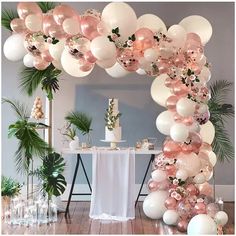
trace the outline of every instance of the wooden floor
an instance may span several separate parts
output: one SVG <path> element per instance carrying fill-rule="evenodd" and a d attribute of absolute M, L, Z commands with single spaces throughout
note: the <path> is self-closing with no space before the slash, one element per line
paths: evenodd
<path fill-rule="evenodd" d="M 180 234 L 175 227 L 166 226 L 161 220 L 151 220 L 146 217 L 143 212 L 142 207 L 142 202 L 138 202 L 136 209 L 136 217 L 134 220 L 130 220 L 126 222 L 109 221 L 93 220 L 89 218 L 89 214 L 90 202 L 71 202 L 70 209 L 70 217 L 65 218 L 63 213 L 59 214 L 58 218 L 58 222 L 48 225 L 47 224 L 39 226 L 23 227 L 25 226 L 10 226 L 2 223 L 2 234 L 69 234 Z M 225 203 L 225 210 L 228 214 L 229 218 L 229 221 L 224 229 L 224 234 L 234 234 L 234 203 Z"/>

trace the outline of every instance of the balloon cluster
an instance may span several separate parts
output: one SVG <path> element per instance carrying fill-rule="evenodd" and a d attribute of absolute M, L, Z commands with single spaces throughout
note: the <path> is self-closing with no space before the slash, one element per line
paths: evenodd
<path fill-rule="evenodd" d="M 25 67 L 34 67 L 39 70 L 44 70 L 52 63 L 55 67 L 62 70 L 75 77 L 83 77 L 91 73 L 95 64 L 105 69 L 109 75 L 116 78 L 124 76 L 132 72 L 156 77 L 151 86 L 151 95 L 154 101 L 168 109 L 157 116 L 156 122 L 157 129 L 164 135 L 168 135 L 163 145 L 163 152 L 154 159 L 152 177 L 148 184 L 150 193 L 144 201 L 143 208 L 146 215 L 151 218 L 158 219 L 162 217 L 165 223 L 171 225 L 177 225 L 179 231 L 186 231 L 199 234 L 215 234 L 218 226 L 223 226 L 227 221 L 225 216 L 212 201 L 212 188 L 207 182 L 212 177 L 217 158 L 210 145 L 214 139 L 215 131 L 213 125 L 209 120 L 210 115 L 207 103 L 210 98 L 210 94 L 207 84 L 211 77 L 210 67 L 204 54 L 204 46 L 209 40 L 212 34 L 211 24 L 205 18 L 195 15 L 184 18 L 179 24 L 173 25 L 167 29 L 164 23 L 158 16 L 151 14 L 145 14 L 137 18 L 135 12 L 128 4 L 119 2 L 109 3 L 101 13 L 93 9 L 86 10 L 82 15 L 66 4 L 59 5 L 45 14 L 36 3 L 24 2 L 17 5 L 18 18 L 11 21 L 11 27 L 14 32 L 6 41 L 4 45 L 4 54 L 9 60 L 16 61 L 23 59 Z"/>

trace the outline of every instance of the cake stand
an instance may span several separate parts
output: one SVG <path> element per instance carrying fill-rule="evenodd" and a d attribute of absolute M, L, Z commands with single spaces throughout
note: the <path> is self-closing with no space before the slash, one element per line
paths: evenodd
<path fill-rule="evenodd" d="M 110 143 L 110 148 L 113 150 L 117 150 L 120 148 L 117 147 L 117 143 L 122 143 L 127 141 L 125 140 L 114 141 L 106 140 L 100 140 L 100 141 L 108 143 Z"/>

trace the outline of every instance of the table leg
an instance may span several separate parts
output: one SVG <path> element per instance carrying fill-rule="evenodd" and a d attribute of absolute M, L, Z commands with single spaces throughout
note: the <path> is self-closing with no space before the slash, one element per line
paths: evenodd
<path fill-rule="evenodd" d="M 140 197 L 143 186 L 144 183 L 149 169 L 151 164 L 153 161 L 155 157 L 155 156 L 156 155 L 152 154 L 147 167 L 144 177 L 142 181 L 142 183 L 138 194 L 137 198 L 135 202 L 135 207 L 136 207 L 139 197 Z"/>
<path fill-rule="evenodd" d="M 80 154 L 77 154 L 77 161 L 75 169 L 73 178 L 71 187 L 69 196 L 66 209 L 65 214 L 66 217 L 69 211 L 69 207 L 73 191 L 76 178 L 76 177 L 78 171 L 80 159 L 81 159 Z"/>
<path fill-rule="evenodd" d="M 89 179 L 86 172 L 83 162 L 81 156 L 80 159 L 81 163 L 86 179 L 89 186 L 90 191 L 92 192 L 92 189 L 90 184 Z"/>

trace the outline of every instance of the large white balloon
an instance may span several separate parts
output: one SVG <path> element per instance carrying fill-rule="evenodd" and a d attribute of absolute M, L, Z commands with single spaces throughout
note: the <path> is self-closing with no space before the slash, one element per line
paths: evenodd
<path fill-rule="evenodd" d="M 98 36 L 91 41 L 91 46 L 90 44 L 91 51 L 94 56 L 95 57 L 99 60 L 105 60 L 110 58 L 114 58 L 116 55 L 116 47 L 114 43 L 109 41 L 109 39 L 105 36 Z"/>
<path fill-rule="evenodd" d="M 78 60 L 77 60 L 71 56 L 67 50 L 68 49 L 64 49 L 64 51 L 62 53 L 61 60 L 61 64 L 66 73 L 70 74 L 71 76 L 78 77 L 82 77 L 86 76 L 91 73 L 91 72 L 93 69 L 93 67 L 90 71 L 84 72 L 79 69 L 79 67 Z"/>
<path fill-rule="evenodd" d="M 217 159 L 216 154 L 212 151 L 208 153 L 209 160 L 213 167 L 214 167 L 217 161 Z"/>
<path fill-rule="evenodd" d="M 190 221 L 187 228 L 187 234 L 190 235 L 216 235 L 217 233 L 217 226 L 215 222 L 209 215 L 203 214 L 199 214 L 195 216 L 194 216 Z"/>
<path fill-rule="evenodd" d="M 146 75 L 146 71 L 140 68 L 137 70 L 136 69 L 136 73 L 142 75 Z"/>
<path fill-rule="evenodd" d="M 201 71 L 198 77 L 201 83 L 205 84 L 206 83 L 210 81 L 211 77 L 211 72 L 208 67 L 204 66 Z"/>
<path fill-rule="evenodd" d="M 178 221 L 179 217 L 179 215 L 177 211 L 173 210 L 169 210 L 165 211 L 165 212 L 163 216 L 163 220 L 165 224 L 170 225 L 176 225 Z"/>
<path fill-rule="evenodd" d="M 201 39 L 203 45 L 205 45 L 210 39 L 212 35 L 212 27 L 209 21 L 203 17 L 198 15 L 191 15 L 193 16 L 189 16 L 183 19 L 179 24 L 180 25 L 188 32 L 186 33 L 195 33 L 199 35 Z"/>
<path fill-rule="evenodd" d="M 172 94 L 169 88 L 165 86 L 165 81 L 169 76 L 166 74 L 161 74 L 152 82 L 151 89 L 151 96 L 154 101 L 160 105 L 164 107 L 166 107 L 166 101 L 168 97 L 172 95 Z"/>
<path fill-rule="evenodd" d="M 49 44 L 49 52 L 50 54 L 55 60 L 60 61 L 62 52 L 63 52 L 65 45 L 65 39 L 61 39 L 58 43 L 54 44 Z"/>
<path fill-rule="evenodd" d="M 177 161 L 176 164 L 179 169 L 183 169 L 187 171 L 189 177 L 190 177 L 197 175 L 200 171 L 201 167 L 201 162 L 197 155 L 193 152 L 188 154 L 181 153 L 176 157 Z"/>
<path fill-rule="evenodd" d="M 26 54 L 23 59 L 23 64 L 27 67 L 31 68 L 34 67 L 33 61 L 34 63 L 34 57 L 30 54 Z"/>
<path fill-rule="evenodd" d="M 177 142 L 183 142 L 187 140 L 185 139 L 187 139 L 189 135 L 189 131 L 187 126 L 181 123 L 176 123 L 178 124 L 174 124 L 170 129 L 170 135 L 173 140 Z"/>
<path fill-rule="evenodd" d="M 110 32 L 111 32 L 112 29 L 119 28 L 119 34 L 121 35 L 120 37 L 122 41 L 126 41 L 130 35 L 131 36 L 136 31 L 137 27 L 137 18 L 135 12 L 128 4 L 120 2 L 114 2 L 110 3 L 103 9 L 101 19 L 105 24 Z"/>
<path fill-rule="evenodd" d="M 151 192 L 145 199 L 143 203 L 143 210 L 146 216 L 152 219 L 161 219 L 165 211 L 167 210 L 165 206 L 165 201 L 168 196 L 168 192 L 166 191 L 154 191 L 156 192 Z"/>
<path fill-rule="evenodd" d="M 4 44 L 3 49 L 4 54 L 7 59 L 15 62 L 23 59 L 23 58 L 27 53 L 27 51 L 24 46 L 24 36 L 20 34 L 13 34 L 9 37 L 8 37 Z"/>
<path fill-rule="evenodd" d="M 206 124 L 199 126 L 201 127 L 200 134 L 202 138 L 202 141 L 207 143 L 210 144 L 213 142 L 215 135 L 215 129 L 212 123 L 210 122 L 212 121 L 208 121 Z"/>
<path fill-rule="evenodd" d="M 163 134 L 165 135 L 169 135 L 170 134 L 170 130 L 171 126 L 175 123 L 173 113 L 169 111 L 165 111 L 161 113 L 160 113 L 157 118 L 156 121 L 156 126 L 159 131 Z"/>
<path fill-rule="evenodd" d="M 178 171 L 177 169 L 176 176 L 177 179 L 182 179 L 180 180 L 185 181 L 188 177 L 188 172 L 184 169 L 179 169 Z"/>
<path fill-rule="evenodd" d="M 218 211 L 220 212 L 217 212 L 214 218 L 218 225 L 220 225 L 224 226 L 228 221 L 228 217 L 227 213 L 223 211 Z"/>
<path fill-rule="evenodd" d="M 169 38 L 170 37 L 173 41 L 173 43 L 172 41 L 173 46 L 178 47 L 183 47 L 185 43 L 187 35 L 186 31 L 182 26 L 178 25 L 172 25 L 168 30 L 167 34 Z"/>
<path fill-rule="evenodd" d="M 138 19 L 137 23 L 137 27 L 138 29 L 143 28 L 148 28 L 152 30 L 154 32 L 161 32 L 166 33 L 167 30 L 165 25 L 163 21 L 157 16 L 153 14 L 145 14 L 141 16 Z"/>
<path fill-rule="evenodd" d="M 197 174 L 193 179 L 193 182 L 197 184 L 204 184 L 202 183 L 206 182 L 206 178 L 204 174 L 202 173 Z"/>
<path fill-rule="evenodd" d="M 38 15 L 34 14 L 32 14 L 28 15 L 25 19 L 25 25 L 30 31 L 37 32 L 42 30 L 42 17 Z"/>
<path fill-rule="evenodd" d="M 114 58 L 110 58 L 105 60 L 98 60 L 97 59 L 96 64 L 102 68 L 106 69 L 109 68 L 113 67 L 116 63 L 117 61 L 115 56 Z"/>
<path fill-rule="evenodd" d="M 180 98 L 176 104 L 176 111 L 177 111 L 179 115 L 186 117 L 188 116 L 192 116 L 194 113 L 196 105 L 196 102 L 193 101 L 187 98 Z"/>
<path fill-rule="evenodd" d="M 129 74 L 130 72 L 125 70 L 117 61 L 116 64 L 113 66 L 107 69 L 106 70 L 107 73 L 111 76 L 115 78 L 118 78 L 123 77 Z"/>
<path fill-rule="evenodd" d="M 75 35 L 79 33 L 80 31 L 80 25 L 78 20 L 73 18 L 68 18 L 64 20 L 62 25 L 63 29 L 67 34 L 71 35 Z"/>
<path fill-rule="evenodd" d="M 151 174 L 152 179 L 157 182 L 161 182 L 167 179 L 167 176 L 166 171 L 161 170 L 157 169 L 158 170 L 154 170 Z"/>

